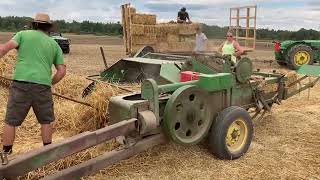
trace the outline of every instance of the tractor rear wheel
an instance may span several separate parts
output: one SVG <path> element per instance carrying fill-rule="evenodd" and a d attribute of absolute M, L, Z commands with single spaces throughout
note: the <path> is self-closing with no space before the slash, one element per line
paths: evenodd
<path fill-rule="evenodd" d="M 215 122 L 212 126 L 211 131 L 209 137 L 209 147 L 211 152 L 221 159 L 226 159 L 231 160 L 236 159 L 244 155 L 248 150 L 250 146 L 252 140 L 253 134 L 253 125 L 251 117 L 248 112 L 244 109 L 236 106 L 231 106 L 222 111 L 218 116 Z"/>
<path fill-rule="evenodd" d="M 303 44 L 299 44 L 291 48 L 288 53 L 288 64 L 291 69 L 296 70 L 303 65 L 309 64 L 313 64 L 314 62 L 314 53 L 311 47 L 307 45 Z"/>

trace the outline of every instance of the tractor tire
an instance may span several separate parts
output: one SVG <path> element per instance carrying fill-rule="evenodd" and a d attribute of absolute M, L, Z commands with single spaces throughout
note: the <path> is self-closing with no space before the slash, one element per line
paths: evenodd
<path fill-rule="evenodd" d="M 288 65 L 290 69 L 295 70 L 299 69 L 302 65 L 308 64 L 312 65 L 314 62 L 314 53 L 311 47 L 307 45 L 303 44 L 298 44 L 290 49 L 288 53 Z"/>
<path fill-rule="evenodd" d="M 248 150 L 251 144 L 253 136 L 253 123 L 251 117 L 248 112 L 244 109 L 236 106 L 231 106 L 222 111 L 218 116 L 215 122 L 212 126 L 211 131 L 209 135 L 209 150 L 216 156 L 221 159 L 233 160 L 239 158 L 245 154 Z"/>

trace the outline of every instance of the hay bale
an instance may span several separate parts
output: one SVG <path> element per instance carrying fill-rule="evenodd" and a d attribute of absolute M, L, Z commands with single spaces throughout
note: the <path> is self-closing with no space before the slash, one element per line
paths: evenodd
<path fill-rule="evenodd" d="M 136 14 L 136 9 L 132 7 L 130 7 L 129 10 L 130 14 Z"/>
<path fill-rule="evenodd" d="M 144 33 L 144 29 L 145 31 L 144 25 L 136 24 L 132 24 L 131 27 L 131 34 L 134 35 L 143 35 Z"/>
<path fill-rule="evenodd" d="M 178 24 L 171 24 L 167 23 L 163 23 L 161 24 L 157 24 L 156 27 L 156 33 L 159 34 L 177 34 L 179 33 L 179 29 Z"/>
<path fill-rule="evenodd" d="M 196 23 L 191 23 L 193 24 L 178 24 L 179 30 L 179 34 L 182 35 L 195 35 L 197 31 L 195 30 L 200 27 L 200 24 Z"/>
<path fill-rule="evenodd" d="M 169 46 L 167 42 L 159 42 L 161 43 L 157 43 L 157 45 L 155 47 L 155 51 L 158 52 L 168 52 L 169 50 Z"/>
<path fill-rule="evenodd" d="M 179 35 L 175 34 L 168 34 L 167 37 L 167 42 L 179 42 L 180 40 L 180 39 Z"/>
<path fill-rule="evenodd" d="M 131 19 L 132 24 L 136 24 L 151 25 L 156 25 L 156 15 L 146 14 L 141 14 L 135 13 L 137 14 L 133 14 L 131 15 L 132 21 Z"/>
<path fill-rule="evenodd" d="M 172 52 L 186 52 L 186 51 L 190 52 L 194 50 L 195 46 L 195 42 L 168 42 L 169 47 L 169 51 Z"/>
<path fill-rule="evenodd" d="M 145 25 L 144 28 L 144 34 L 156 34 L 156 26 L 154 25 Z"/>
<path fill-rule="evenodd" d="M 288 93 L 294 92 L 293 91 L 297 90 L 298 86 L 298 84 L 293 85 L 289 87 L 288 86 L 297 81 L 298 79 L 298 74 L 294 71 L 292 71 L 288 73 L 284 76 L 289 79 L 285 82 L 286 88 L 287 86 L 288 88 Z"/>
<path fill-rule="evenodd" d="M 150 34 L 146 34 L 144 35 L 140 35 L 132 36 L 132 44 L 135 45 L 154 45 L 156 42 L 156 35 Z"/>
<path fill-rule="evenodd" d="M 161 34 L 156 34 L 157 43 L 166 42 L 167 42 L 167 35 Z"/>

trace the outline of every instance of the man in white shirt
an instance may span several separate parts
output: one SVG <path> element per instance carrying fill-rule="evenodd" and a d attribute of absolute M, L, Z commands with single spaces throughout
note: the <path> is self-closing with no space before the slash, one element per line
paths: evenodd
<path fill-rule="evenodd" d="M 194 52 L 197 53 L 204 53 L 206 50 L 206 43 L 208 39 L 204 33 L 202 31 L 201 27 L 197 27 L 196 30 L 197 31 L 196 36 L 196 46 Z"/>

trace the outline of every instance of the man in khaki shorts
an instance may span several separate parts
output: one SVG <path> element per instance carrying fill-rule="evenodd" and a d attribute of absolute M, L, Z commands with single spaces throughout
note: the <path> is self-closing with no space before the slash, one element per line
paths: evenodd
<path fill-rule="evenodd" d="M 22 124 L 26 117 L 31 107 L 32 107 L 35 114 L 41 126 L 41 134 L 44 146 L 52 143 L 52 127 L 51 123 L 55 120 L 53 106 L 51 86 L 59 82 L 66 75 L 66 67 L 64 64 L 64 60 L 62 51 L 57 43 L 48 35 L 52 27 L 49 15 L 41 13 L 38 13 L 35 17 L 32 23 L 33 30 L 27 30 L 19 32 L 13 37 L 13 39 L 4 44 L 0 44 L 0 58 L 13 49 L 18 49 L 18 57 L 13 78 L 14 80 L 10 89 L 4 128 L 3 133 L 3 152 L 8 154 L 12 153 L 12 149 L 15 137 L 16 128 Z M 54 65 L 57 71 L 55 75 L 52 78 L 52 66 Z"/>

